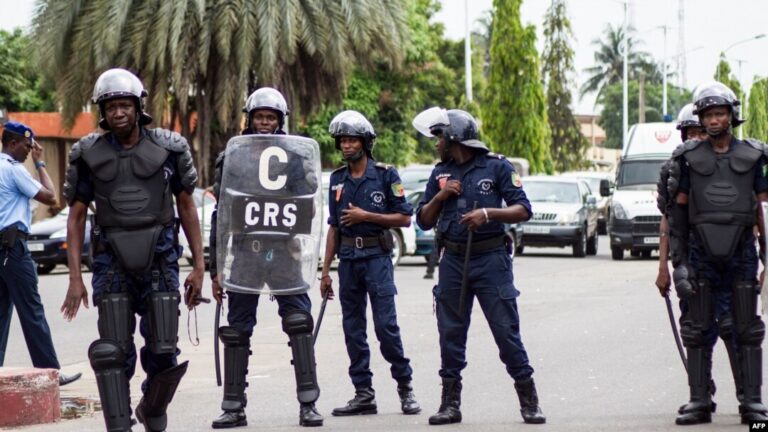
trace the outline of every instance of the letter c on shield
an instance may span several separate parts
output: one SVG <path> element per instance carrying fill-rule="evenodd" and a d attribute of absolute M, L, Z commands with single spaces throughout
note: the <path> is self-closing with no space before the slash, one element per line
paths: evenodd
<path fill-rule="evenodd" d="M 267 148 L 262 152 L 259 164 L 259 179 L 263 187 L 268 190 L 278 190 L 283 189 L 287 181 L 287 175 L 278 175 L 275 180 L 271 180 L 269 174 L 269 163 L 271 158 L 273 157 L 277 158 L 280 163 L 287 163 L 288 159 L 288 154 L 281 148 L 276 146 L 272 146 Z"/>

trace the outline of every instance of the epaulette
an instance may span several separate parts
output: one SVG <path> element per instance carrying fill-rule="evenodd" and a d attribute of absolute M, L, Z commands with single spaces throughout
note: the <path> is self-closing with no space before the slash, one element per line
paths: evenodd
<path fill-rule="evenodd" d="M 492 152 L 489 152 L 485 154 L 487 157 L 495 159 L 506 159 L 506 157 L 504 155 Z"/>
<path fill-rule="evenodd" d="M 93 132 L 83 137 L 75 143 L 71 149 L 69 156 L 69 161 L 74 162 L 82 156 L 82 152 L 87 150 L 95 144 L 95 142 L 103 135 L 96 132 Z"/>
<path fill-rule="evenodd" d="M 706 142 L 698 140 L 692 139 L 686 141 L 682 144 L 677 147 L 672 153 L 671 157 L 674 158 L 678 157 L 686 152 L 690 151 L 698 147 L 701 143 Z"/>
<path fill-rule="evenodd" d="M 153 129 L 149 129 L 148 134 L 153 141 L 160 146 L 172 152 L 179 153 L 185 152 L 189 150 L 189 146 L 187 141 L 184 137 L 177 133 L 166 129 L 158 128 Z"/>
<path fill-rule="evenodd" d="M 376 162 L 375 165 L 376 168 L 378 168 L 386 170 L 394 167 L 393 165 L 384 163 L 382 162 Z"/>

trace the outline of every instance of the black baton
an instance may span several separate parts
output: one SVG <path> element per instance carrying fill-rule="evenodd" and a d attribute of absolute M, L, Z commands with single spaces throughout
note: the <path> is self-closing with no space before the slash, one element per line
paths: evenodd
<path fill-rule="evenodd" d="M 313 332 L 313 345 L 316 343 L 320 328 L 324 315 L 328 300 L 328 294 L 330 293 L 326 292 L 323 299 L 315 328 Z"/>
<path fill-rule="evenodd" d="M 459 301 L 459 314 L 461 318 L 465 308 L 466 299 L 468 287 L 468 279 L 469 263 L 471 255 L 471 247 L 473 236 L 473 231 L 468 229 L 468 233 L 466 247 L 463 270 L 463 274 L 461 287 Z M 476 210 L 478 205 L 477 201 L 474 201 L 473 210 Z"/>
<path fill-rule="evenodd" d="M 214 353 L 215 369 L 217 386 L 221 387 L 222 385 L 220 365 L 219 340 L 219 328 L 220 318 L 222 307 L 221 302 L 217 302 L 215 315 L 214 326 Z"/>
<path fill-rule="evenodd" d="M 668 293 L 664 298 L 673 334 L 677 347 L 678 351 L 684 367 L 687 373 L 687 362 L 685 352 L 677 328 L 672 307 L 671 301 Z"/>

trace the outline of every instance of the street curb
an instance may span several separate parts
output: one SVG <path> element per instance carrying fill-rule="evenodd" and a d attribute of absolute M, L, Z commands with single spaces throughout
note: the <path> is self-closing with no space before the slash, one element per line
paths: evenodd
<path fill-rule="evenodd" d="M 57 422 L 60 418 L 59 375 L 58 370 L 52 369 L 16 368 L 0 367 L 0 406 L 4 407 L 0 411 L 0 427 L 10 427 Z"/>

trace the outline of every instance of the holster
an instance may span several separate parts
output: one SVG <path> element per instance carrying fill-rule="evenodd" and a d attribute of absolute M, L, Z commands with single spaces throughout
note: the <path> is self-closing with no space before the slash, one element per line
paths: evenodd
<path fill-rule="evenodd" d="M 0 231 L 1 236 L 0 237 L 0 248 L 5 248 L 9 249 L 13 247 L 19 233 L 18 228 L 15 224 L 6 228 L 2 231 Z"/>
<path fill-rule="evenodd" d="M 394 248 L 394 243 L 393 234 L 388 230 L 384 230 L 379 236 L 379 242 L 381 247 L 384 252 L 392 252 Z"/>
<path fill-rule="evenodd" d="M 150 328 L 148 341 L 151 352 L 155 354 L 172 354 L 176 352 L 178 337 L 179 305 L 181 297 L 179 292 L 175 290 L 173 291 L 154 291 L 150 293 L 148 301 L 149 322 Z"/>

